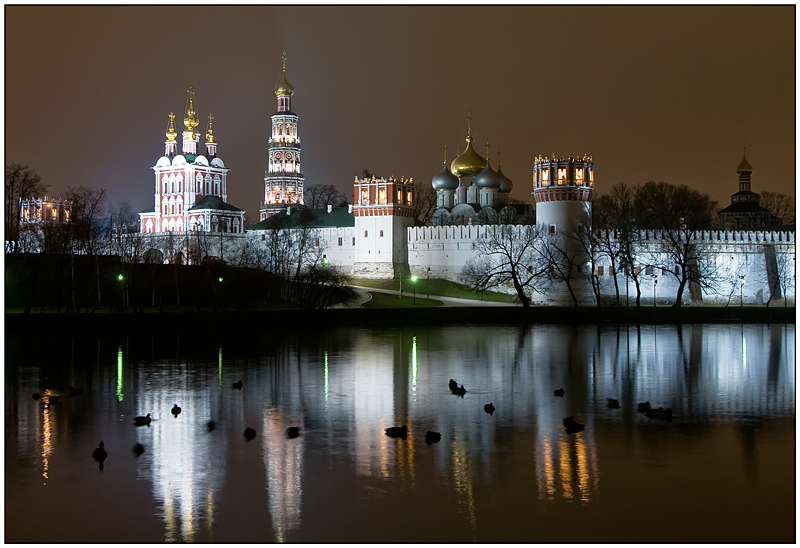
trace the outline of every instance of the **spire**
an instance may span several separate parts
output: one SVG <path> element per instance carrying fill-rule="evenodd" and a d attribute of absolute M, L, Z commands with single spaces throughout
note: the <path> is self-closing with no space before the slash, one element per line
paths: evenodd
<path fill-rule="evenodd" d="M 196 113 L 194 105 L 194 96 L 195 92 L 191 86 L 187 91 L 188 93 L 188 104 L 184 120 L 184 124 L 186 128 L 187 132 L 193 132 L 195 128 L 199 123 L 196 117 Z"/>
<path fill-rule="evenodd" d="M 487 154 L 486 159 L 486 165 L 489 166 L 490 160 L 489 161 L 490 155 L 490 148 L 489 139 L 487 139 L 486 142 L 486 150 Z"/>
<path fill-rule="evenodd" d="M 184 119 L 185 130 L 183 133 L 183 154 L 197 155 L 197 143 L 199 139 L 199 134 L 195 134 L 194 130 L 198 126 L 199 122 L 197 119 L 194 103 L 194 91 L 191 86 L 187 91 L 188 95 L 187 103 L 187 107 Z"/>
<path fill-rule="evenodd" d="M 175 116 L 173 112 L 170 112 L 169 117 L 169 123 L 168 128 L 166 134 L 167 139 L 165 142 L 165 157 L 176 153 L 177 145 L 176 136 L 177 138 L 177 133 L 174 127 L 174 120 Z"/>
<path fill-rule="evenodd" d="M 447 147 L 445 143 L 444 148 L 444 165 L 448 164 L 447 163 Z"/>
<path fill-rule="evenodd" d="M 213 127 L 213 120 L 214 118 L 212 114 L 208 114 L 208 122 L 207 131 L 205 135 L 207 143 L 215 143 L 215 131 Z"/>
<path fill-rule="evenodd" d="M 737 169 L 737 173 L 751 172 L 754 170 L 747 161 L 746 156 L 746 144 L 743 149 L 743 158 Z"/>
<path fill-rule="evenodd" d="M 471 111 L 468 110 L 467 123 L 468 121 L 468 131 L 466 141 L 467 143 L 471 143 L 473 139 L 472 140 L 471 127 Z"/>
<path fill-rule="evenodd" d="M 215 132 L 213 126 L 213 121 L 214 117 L 211 113 L 208 116 L 208 125 L 206 135 L 205 133 L 207 154 L 209 158 L 216 156 L 216 151 Z"/>

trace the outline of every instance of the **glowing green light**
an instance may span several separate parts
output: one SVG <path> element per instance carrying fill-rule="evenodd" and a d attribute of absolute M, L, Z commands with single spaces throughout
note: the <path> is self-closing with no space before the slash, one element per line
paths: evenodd
<path fill-rule="evenodd" d="M 416 391 L 417 373 L 417 339 L 414 335 L 412 343 L 412 390 Z"/>
<path fill-rule="evenodd" d="M 322 263 L 324 265 L 328 265 L 329 263 L 329 261 L 326 256 L 323 256 Z"/>
<path fill-rule="evenodd" d="M 124 279 L 124 275 L 123 274 L 119 274 L 118 276 L 118 280 L 121 281 Z"/>
<path fill-rule="evenodd" d="M 220 277 L 218 279 L 219 282 L 221 282 L 224 280 L 222 279 L 224 278 Z"/>
<path fill-rule="evenodd" d="M 417 278 L 416 274 L 415 276 L 414 274 L 411 278 L 412 283 L 413 282 L 416 282 Z"/>
<path fill-rule="evenodd" d="M 117 383 L 116 394 L 120 402 L 123 401 L 123 357 L 122 348 L 121 345 L 118 349 L 117 364 Z"/>

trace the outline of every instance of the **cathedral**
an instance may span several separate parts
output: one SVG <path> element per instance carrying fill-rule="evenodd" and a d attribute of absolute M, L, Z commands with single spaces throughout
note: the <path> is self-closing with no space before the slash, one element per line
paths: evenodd
<path fill-rule="evenodd" d="M 216 135 L 213 126 L 213 115 L 209 114 L 205 141 L 206 155 L 198 153 L 200 134 L 196 129 L 199 124 L 195 107 L 194 89 L 189 88 L 184 120 L 185 130 L 182 134 L 182 149 L 178 152 L 177 133 L 174 126 L 174 113 L 169 113 L 169 124 L 166 134 L 165 151 L 152 168 L 155 174 L 154 208 L 140 213 L 140 233 L 159 233 L 192 231 L 229 233 L 240 234 L 244 232 L 244 211 L 227 203 L 227 174 L 229 170 L 217 153 Z"/>

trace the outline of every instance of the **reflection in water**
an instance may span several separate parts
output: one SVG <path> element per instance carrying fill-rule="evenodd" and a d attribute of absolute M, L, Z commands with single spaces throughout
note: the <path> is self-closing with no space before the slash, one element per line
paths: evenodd
<path fill-rule="evenodd" d="M 264 411 L 262 430 L 262 453 L 266 473 L 270 515 L 277 542 L 286 542 L 288 534 L 299 526 L 301 511 L 304 436 L 288 440 L 285 434 L 286 428 L 302 423 L 302 416 L 294 417 L 298 422 L 286 420 L 278 408 L 273 407 Z"/>
<path fill-rule="evenodd" d="M 119 346 L 117 356 L 117 383 L 116 394 L 119 402 L 123 402 L 123 382 L 124 378 L 123 371 L 123 357 L 122 346 Z"/>
<path fill-rule="evenodd" d="M 477 527 L 476 505 L 474 493 L 474 488 L 473 469 L 467 446 L 462 438 L 458 437 L 454 440 L 451 455 L 452 467 L 456 490 L 460 496 L 458 502 L 460 506 L 466 506 L 466 510 L 473 535 L 475 534 Z"/>
<path fill-rule="evenodd" d="M 259 355 L 227 356 L 215 343 L 201 358 L 125 357 L 116 339 L 106 347 L 105 369 L 91 371 L 94 393 L 50 407 L 51 390 L 42 390 L 42 401 L 33 401 L 29 394 L 46 384 L 46 375 L 36 368 L 10 368 L 17 381 L 6 383 L 7 444 L 16 444 L 17 461 L 29 460 L 37 485 L 68 481 L 67 474 L 50 474 L 71 453 L 87 461 L 88 450 L 72 447 L 78 437 L 70 425 L 79 423 L 84 431 L 110 414 L 114 420 L 92 427 L 117 439 L 134 435 L 129 416 L 120 422 L 119 415 L 153 413 L 151 426 L 135 428 L 135 437 L 148 451 L 132 465 L 150 482 L 165 541 L 210 541 L 230 512 L 219 512 L 223 488 L 236 497 L 240 486 L 225 484 L 227 467 L 233 462 L 225 428 L 240 437 L 248 417 L 258 417 L 266 488 L 265 506 L 256 511 L 270 515 L 275 542 L 316 540 L 321 502 L 332 495 L 316 482 L 304 485 L 303 476 L 312 470 L 337 469 L 337 479 L 358 486 L 356 497 L 387 500 L 402 492 L 402 500 L 436 499 L 442 489 L 472 540 L 484 540 L 493 520 L 483 518 L 486 502 L 480 495 L 508 479 L 530 477 L 538 493 L 530 499 L 550 512 L 578 502 L 600 512 L 601 457 L 604 494 L 624 490 L 615 458 L 623 443 L 628 462 L 697 449 L 686 442 L 699 432 L 714 438 L 721 425 L 735 425 L 725 454 L 745 468 L 751 491 L 762 488 L 776 455 L 766 453 L 764 436 L 776 419 L 795 419 L 794 326 L 536 326 L 525 329 L 463 326 L 456 328 L 361 329 L 349 332 L 346 344 L 312 342 L 296 348 L 286 339 Z M 671 424 L 656 422 L 634 411 L 639 401 L 672 408 L 676 418 Z M 566 434 L 561 420 L 571 414 L 587 428 L 578 434 Z M 464 398 L 454 397 L 446 387 L 451 377 L 469 389 Z M 389 438 L 384 428 L 407 424 L 407 440 Z M 15 472 L 26 467 L 7 461 L 7 481 L 19 488 Z M 506 470 L 512 452 L 524 450 L 524 465 Z M 711 476 L 725 474 L 700 460 L 688 463 Z M 441 431 L 442 441 L 429 446 L 422 441 L 427 430 Z M 244 391 L 232 390 L 224 378 L 246 378 Z M 289 440 L 284 433 L 289 426 L 301 426 L 301 437 Z M 7 523 L 30 507 L 7 509 Z M 605 398 L 619 399 L 620 409 L 608 410 Z M 483 412 L 483 405 L 491 401 L 498 410 L 491 416 Z M 208 433 L 204 425 L 213 418 L 222 427 Z M 184 410 L 177 419 L 168 412 L 175 402 Z M 553 389 L 565 387 L 564 398 L 553 397 Z M 74 368 L 89 361 L 77 357 Z"/>
<path fill-rule="evenodd" d="M 153 420 L 148 428 L 137 428 L 138 441 L 149 448 L 150 459 L 139 459 L 140 475 L 152 481 L 154 497 L 162 503 L 162 514 L 166 529 L 165 538 L 166 542 L 180 541 L 189 542 L 194 541 L 201 523 L 206 520 L 210 532 L 217 497 L 224 481 L 227 446 L 223 437 L 214 432 L 207 432 L 204 426 L 212 416 L 212 410 L 219 390 L 193 388 L 188 381 L 189 372 L 187 365 L 159 364 L 154 367 L 138 370 L 138 391 L 136 395 L 138 409 L 154 410 Z M 177 417 L 171 416 L 169 411 L 175 402 L 183 409 Z"/>

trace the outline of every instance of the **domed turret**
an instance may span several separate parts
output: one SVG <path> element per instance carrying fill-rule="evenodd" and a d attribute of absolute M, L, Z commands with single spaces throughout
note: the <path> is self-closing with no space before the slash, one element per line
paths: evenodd
<path fill-rule="evenodd" d="M 746 158 L 746 147 L 743 153 L 743 158 L 741 162 L 737 168 L 737 173 L 745 173 L 752 172 L 753 170 Z"/>
<path fill-rule="evenodd" d="M 497 175 L 500 180 L 499 191 L 502 193 L 510 193 L 513 188 L 513 184 L 502 172 L 500 168 L 498 168 Z"/>
<path fill-rule="evenodd" d="M 455 190 L 459 184 L 458 178 L 452 174 L 445 164 L 439 174 L 433 177 L 432 182 L 433 189 L 438 191 L 443 190 Z"/>
<path fill-rule="evenodd" d="M 484 188 L 493 189 L 500 189 L 501 181 L 498 175 L 498 173 L 493 170 L 487 161 L 485 168 L 479 173 L 475 179 L 475 185 L 480 189 Z"/>
<path fill-rule="evenodd" d="M 464 152 L 456 158 L 454 160 L 451 165 L 451 170 L 452 174 L 458 177 L 467 176 L 473 176 L 478 174 L 483 170 L 487 163 L 486 159 L 480 156 L 472 147 L 471 122 L 470 116 L 468 113 L 468 134 L 466 138 L 467 146 Z"/>
<path fill-rule="evenodd" d="M 281 78 L 275 87 L 275 95 L 279 97 L 282 96 L 291 96 L 294 92 L 293 86 L 287 81 L 286 76 L 286 52 L 284 51 L 282 56 L 283 62 L 283 68 Z"/>

